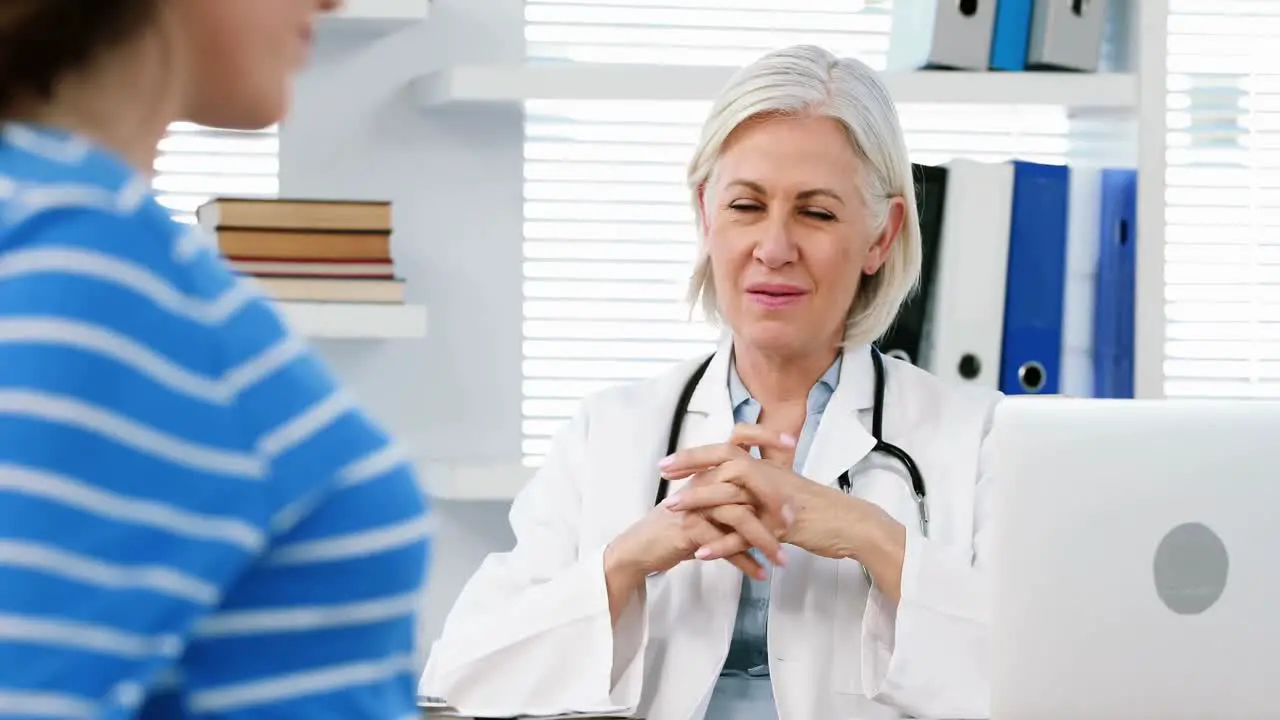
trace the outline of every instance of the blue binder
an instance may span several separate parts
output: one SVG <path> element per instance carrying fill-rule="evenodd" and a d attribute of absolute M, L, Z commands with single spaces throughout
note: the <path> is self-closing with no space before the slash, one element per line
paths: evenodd
<path fill-rule="evenodd" d="M 1008 395 L 1059 393 L 1061 368 L 1070 176 L 1067 166 L 1014 161 L 1014 187 L 1007 269 L 1003 336 L 1000 373 L 1000 390 Z"/>
<path fill-rule="evenodd" d="M 1133 169 L 1107 169 L 1102 172 L 1101 181 L 1099 249 L 1094 310 L 1093 363 L 1096 398 L 1134 398 L 1134 306 L 1137 172 Z"/>
<path fill-rule="evenodd" d="M 993 70 L 1014 71 L 1024 71 L 1026 67 L 1033 15 L 1033 0 L 1000 0 L 996 3 L 989 68 Z"/>

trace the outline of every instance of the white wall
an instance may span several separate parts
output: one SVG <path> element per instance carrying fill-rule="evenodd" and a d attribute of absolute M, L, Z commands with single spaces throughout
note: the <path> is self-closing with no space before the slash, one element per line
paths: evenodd
<path fill-rule="evenodd" d="M 493 62 L 523 57 L 522 0 L 434 0 L 430 24 L 380 39 L 339 34 L 323 36 L 312 67 L 298 82 L 294 106 L 281 132 L 281 194 L 285 197 L 388 199 L 394 202 L 393 257 L 399 274 L 407 280 L 409 301 L 428 305 L 428 338 L 384 342 L 326 342 L 320 349 L 368 406 L 421 460 L 451 462 L 520 462 L 522 117 L 516 109 L 428 116 L 414 108 L 407 84 L 419 74 L 452 61 Z M 436 503 L 436 535 L 423 634 L 434 638 L 461 585 L 488 551 L 509 548 L 512 541 L 506 520 L 507 503 Z"/>

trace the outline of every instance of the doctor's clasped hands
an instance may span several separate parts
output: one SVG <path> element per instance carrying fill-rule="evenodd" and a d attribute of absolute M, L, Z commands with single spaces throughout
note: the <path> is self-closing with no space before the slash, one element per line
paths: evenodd
<path fill-rule="evenodd" d="M 739 445 L 701 447 L 702 457 L 688 455 L 693 451 L 683 451 L 670 457 L 668 467 L 675 469 L 701 462 L 704 466 L 714 457 L 723 458 L 698 475 L 700 483 L 719 492 L 695 497 L 696 507 L 679 507 L 673 502 L 682 497 L 677 495 L 660 504 L 606 547 L 604 559 L 611 599 L 624 600 L 647 576 L 667 571 L 679 563 L 693 559 L 725 558 L 750 577 L 763 580 L 766 575 L 758 560 L 744 552 L 753 546 L 774 563 L 785 563 L 780 544 L 795 514 L 786 504 L 784 490 L 776 485 L 774 478 L 755 474 L 721 472 L 724 483 L 710 479 L 713 467 L 728 468 L 752 457 Z M 762 434 L 761 444 L 769 444 L 781 450 L 795 443 L 777 434 Z"/>
<path fill-rule="evenodd" d="M 670 481 L 689 480 L 684 487 L 661 504 L 672 511 L 723 513 L 724 508 L 747 508 L 764 518 L 781 517 L 781 522 L 774 520 L 768 527 L 781 527 L 776 539 L 819 556 L 834 559 L 850 558 L 861 561 L 884 593 L 897 596 L 906 535 L 904 526 L 877 505 L 799 475 L 790 468 L 795 439 L 760 425 L 739 423 L 726 443 L 683 449 L 660 462 L 663 477 Z M 720 537 L 700 547 L 694 556 L 701 560 L 727 559 L 741 569 L 751 557 L 746 551 L 753 546 L 782 565 L 782 556 L 769 553 L 772 543 L 758 544 L 750 536 L 735 532 L 723 532 Z M 765 449 L 764 457 L 756 458 L 747 451 L 753 446 Z"/>

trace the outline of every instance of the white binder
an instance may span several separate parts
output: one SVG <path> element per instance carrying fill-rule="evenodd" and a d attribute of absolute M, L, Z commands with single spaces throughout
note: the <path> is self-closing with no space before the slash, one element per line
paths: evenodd
<path fill-rule="evenodd" d="M 991 46 L 996 0 L 908 0 L 894 3 L 888 59 L 888 69 L 911 70 L 931 67 L 980 71 L 987 70 Z"/>
<path fill-rule="evenodd" d="M 922 353 L 922 366 L 941 378 L 998 389 L 1003 335 L 1006 280 L 1015 171 L 1011 163 L 985 163 L 964 159 L 947 162 L 948 178 L 938 262 L 928 315 L 929 320 Z"/>
<path fill-rule="evenodd" d="M 1101 168 L 1072 166 L 1068 222 L 1066 286 L 1063 311 L 1063 344 L 1060 394 L 1078 397 L 1092 397 L 1094 393 L 1093 366 L 1093 325 L 1094 293 L 1097 277 L 1101 200 Z"/>
<path fill-rule="evenodd" d="M 1098 69 L 1109 0 L 1035 0 L 1034 4 L 1027 59 L 1027 68 L 1051 68 L 1095 73 Z"/>

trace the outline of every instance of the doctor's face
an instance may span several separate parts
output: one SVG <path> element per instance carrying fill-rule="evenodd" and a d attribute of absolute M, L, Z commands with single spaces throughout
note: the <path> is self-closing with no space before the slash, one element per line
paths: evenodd
<path fill-rule="evenodd" d="M 735 340 L 765 352 L 786 357 L 830 350 L 843 338 L 845 320 L 863 274 L 874 274 L 885 261 L 892 236 L 872 228 L 862 188 L 863 165 L 840 122 L 826 117 L 800 116 L 756 119 L 742 124 L 729 137 L 703 196 L 706 240 L 720 313 L 734 332 Z"/>

